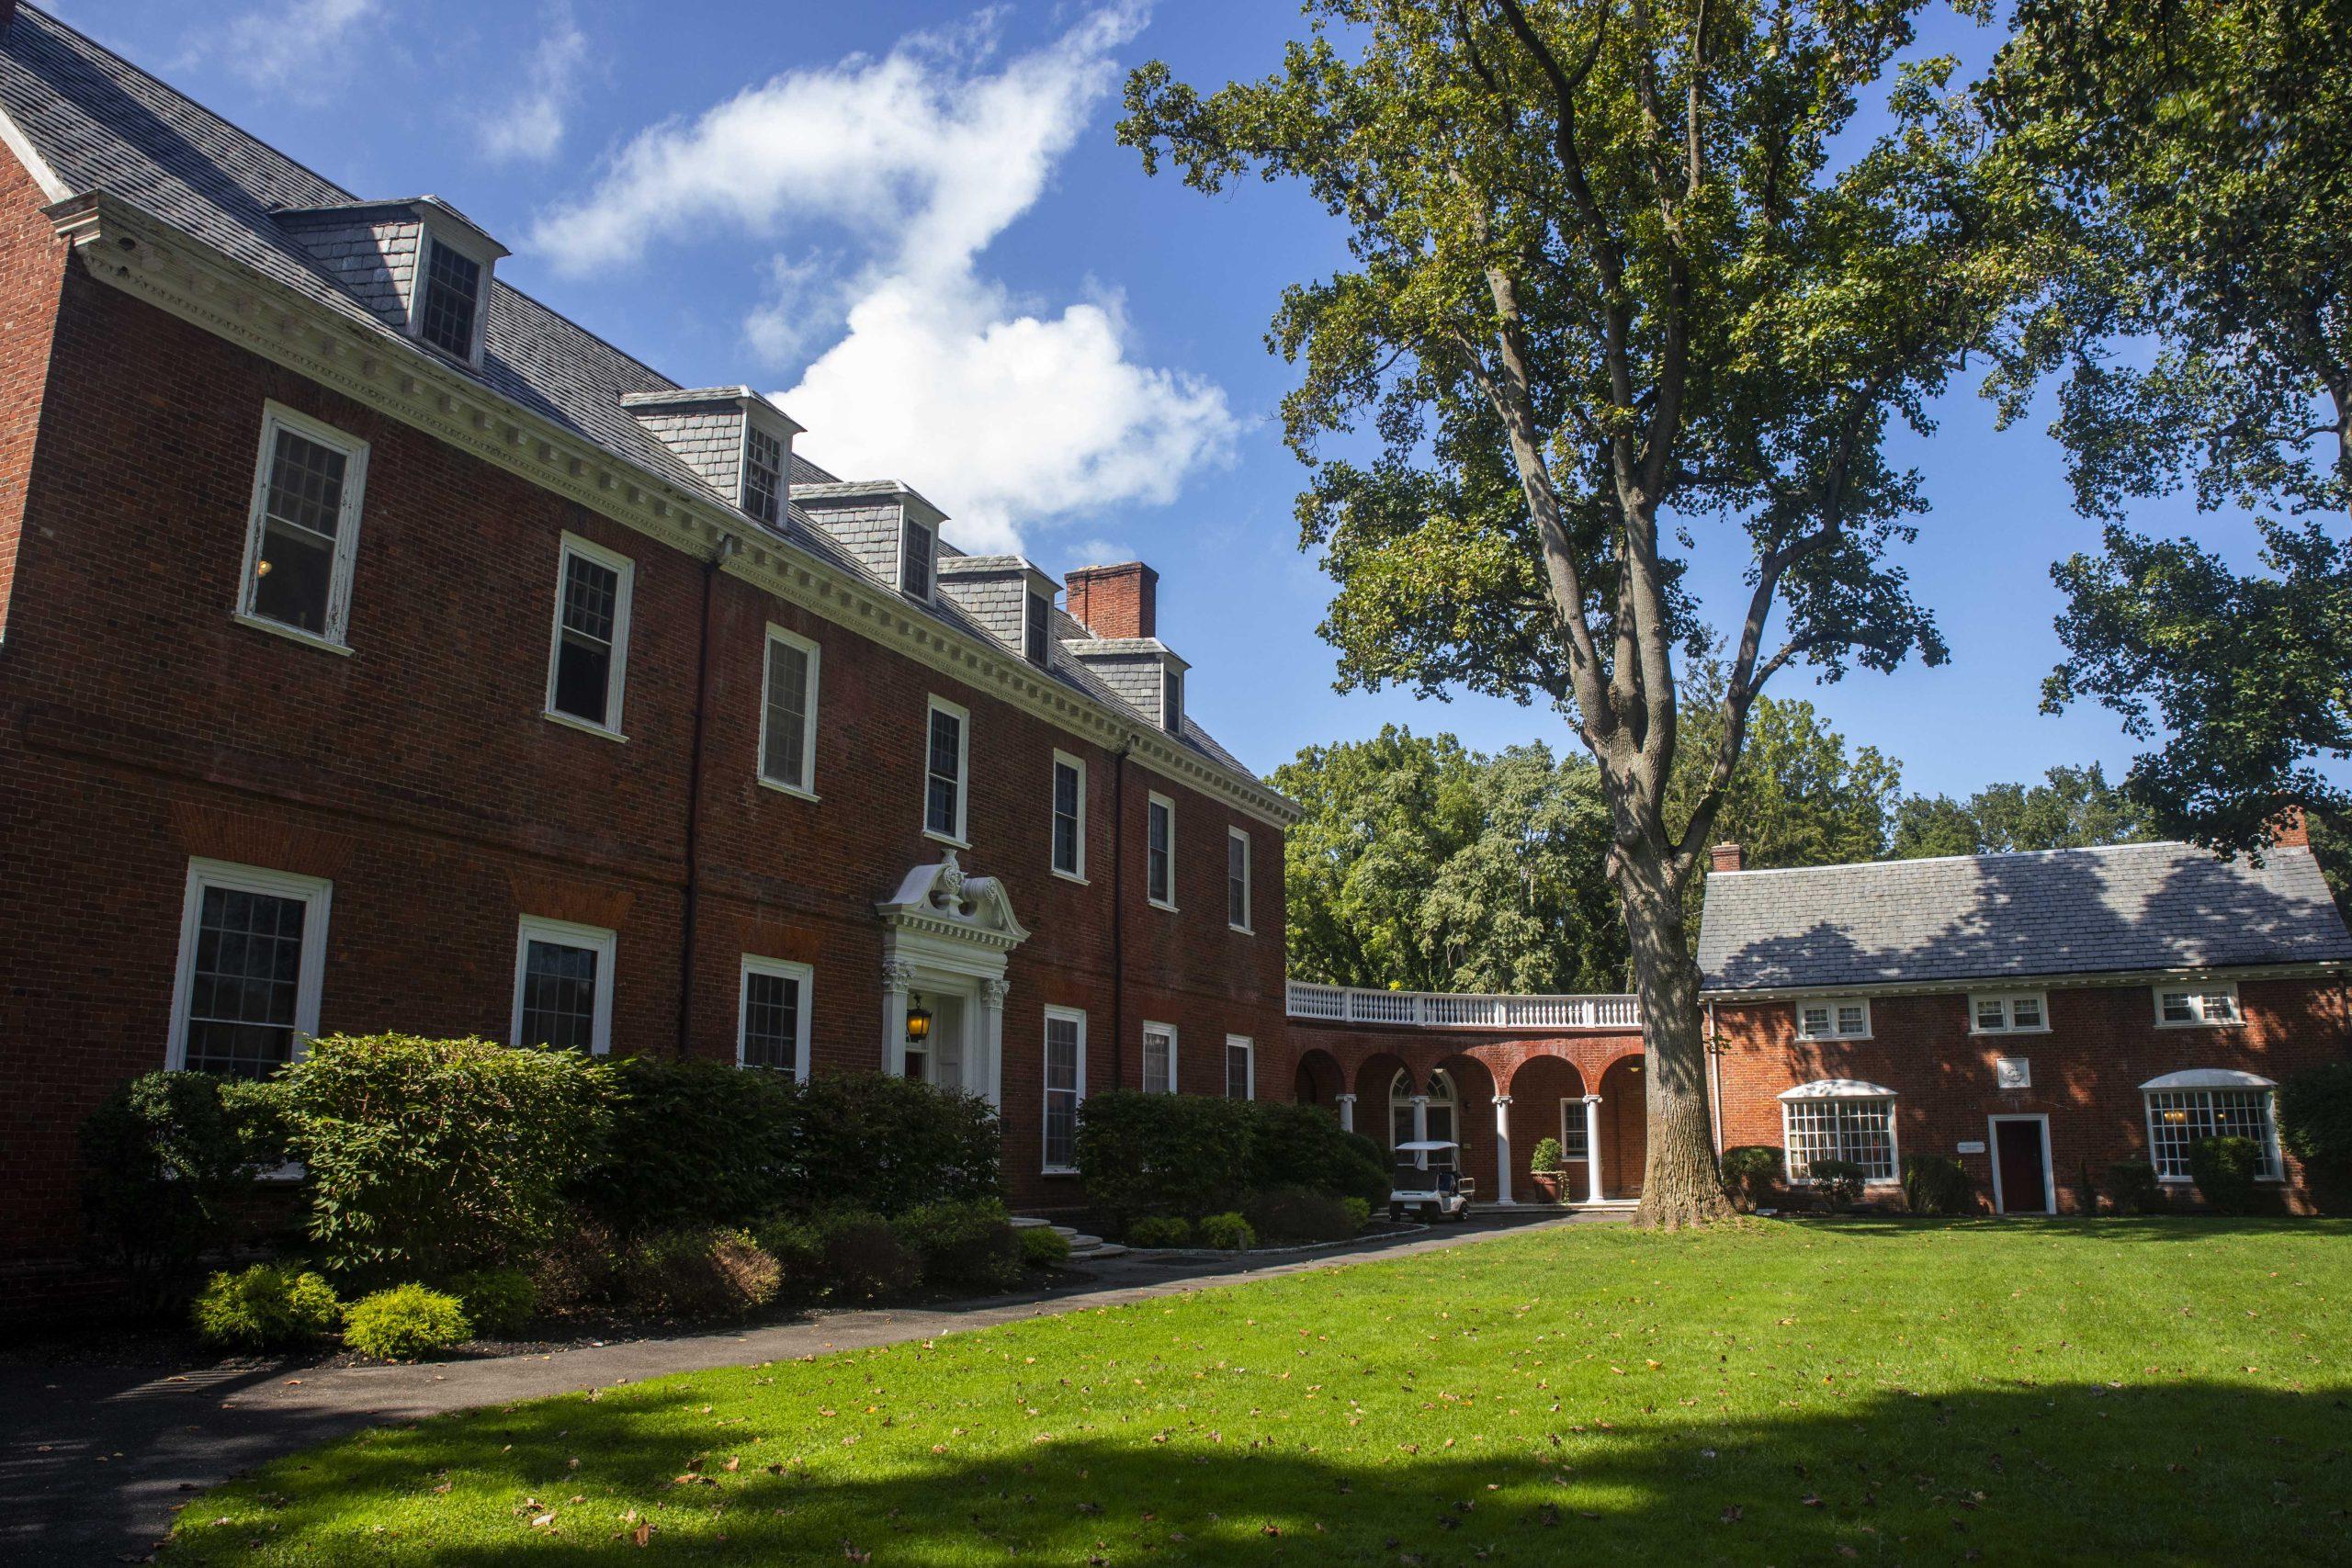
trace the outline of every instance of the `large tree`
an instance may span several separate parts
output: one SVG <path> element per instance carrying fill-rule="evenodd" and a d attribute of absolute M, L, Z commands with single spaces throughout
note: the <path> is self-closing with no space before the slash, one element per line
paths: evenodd
<path fill-rule="evenodd" d="M 1609 858 L 1644 1006 L 1649 1139 L 1641 1221 L 1678 1226 L 1730 1213 L 1711 1149 L 1698 985 L 1683 894 L 1713 831 L 1759 691 L 1780 671 L 1807 665 L 1826 678 L 1945 651 L 1890 554 L 1922 510 L 1916 476 L 1888 460 L 1889 426 L 1928 427 L 1924 409 L 2013 294 L 2009 190 L 1986 181 L 1975 124 L 1945 96 L 1950 61 L 1898 65 L 1922 0 L 1308 0 L 1308 28 L 1271 76 L 1200 94 L 1156 62 L 1132 74 L 1121 139 L 1207 193 L 1250 175 L 1299 182 L 1346 227 L 1349 265 L 1284 291 L 1269 343 L 1303 369 L 1283 409 L 1287 441 L 1313 472 L 1299 514 L 1338 586 L 1327 626 L 1346 684 L 1499 693 L 1558 711 L 1596 761 L 1611 820 Z M 1676 660 L 1718 635 L 1730 658 L 1703 784 L 1683 819 L 1669 820 L 1666 797 L 1684 734 Z M 1685 572 L 1701 549 L 1737 562 L 1713 576 L 1747 580 L 1724 635 L 1706 627 Z M 1871 137 L 1856 125 L 1861 94 L 1890 85 L 1891 130 Z"/>
<path fill-rule="evenodd" d="M 2340 816 L 2352 795 L 2323 764 L 2352 756 L 2352 550 L 2344 527 L 2352 502 L 2352 6 L 2332 0 L 2025 0 L 1986 91 L 2005 158 L 2035 174 L 2072 227 L 2074 264 L 2024 335 L 2006 412 L 2014 416 L 2041 376 L 2061 373 L 2056 432 L 2068 448 L 2079 509 L 2109 522 L 2103 553 L 2076 555 L 2053 570 L 2070 602 L 2058 625 L 2070 656 L 2047 683 L 2045 706 L 2096 699 L 2148 745 L 2124 782 L 2163 830 L 2233 851 L 2262 846 L 2290 803 Z M 2187 486 L 2202 510 L 2245 513 L 2241 551 L 2136 532 L 2123 521 L 2132 502 Z"/>
<path fill-rule="evenodd" d="M 1984 854 L 2090 847 L 2143 840 L 2153 837 L 2142 808 L 2120 789 L 2109 784 L 2099 764 L 2052 767 L 2039 784 L 1994 784 L 1960 801 L 1944 795 L 1914 796 L 1902 800 L 1895 808 L 1889 853 L 1894 858 Z"/>

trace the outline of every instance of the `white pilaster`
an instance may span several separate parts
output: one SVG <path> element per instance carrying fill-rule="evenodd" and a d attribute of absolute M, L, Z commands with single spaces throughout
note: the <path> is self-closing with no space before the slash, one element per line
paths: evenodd
<path fill-rule="evenodd" d="M 1512 1155 L 1509 1125 L 1509 1113 L 1513 1097 L 1504 1094 L 1494 1095 L 1497 1167 L 1497 1203 L 1507 1205 L 1514 1204 L 1512 1183 Z"/>
<path fill-rule="evenodd" d="M 1004 1002 L 1010 988 L 1008 980 L 991 978 L 981 983 L 983 1062 L 980 1066 L 979 1082 L 984 1085 L 985 1097 L 992 1107 L 1001 1110 L 1001 1067 Z"/>
<path fill-rule="evenodd" d="M 1430 1097 L 1425 1094 L 1416 1094 L 1410 1098 L 1411 1111 L 1412 1142 L 1424 1142 L 1428 1140 L 1428 1111 Z M 1426 1168 L 1429 1163 L 1427 1151 L 1420 1151 L 1416 1154 L 1415 1163 L 1418 1168 Z"/>
<path fill-rule="evenodd" d="M 1339 1112 L 1340 1124 L 1344 1131 L 1351 1132 L 1355 1130 L 1354 1113 L 1357 1096 L 1351 1093 L 1343 1093 L 1336 1097 Z"/>
<path fill-rule="evenodd" d="M 881 1064 L 883 1072 L 895 1076 L 904 1076 L 908 998 L 915 976 L 911 964 L 887 960 L 882 966 L 883 1033 Z"/>
<path fill-rule="evenodd" d="M 1601 1098 L 1597 1095 L 1584 1096 L 1587 1135 L 1588 1201 L 1597 1204 L 1602 1201 L 1600 1107 Z"/>

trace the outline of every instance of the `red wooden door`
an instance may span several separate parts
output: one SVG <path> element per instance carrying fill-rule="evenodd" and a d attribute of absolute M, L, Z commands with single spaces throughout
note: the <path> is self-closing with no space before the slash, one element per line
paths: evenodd
<path fill-rule="evenodd" d="M 2004 1213 L 2043 1213 L 2049 1212 L 2042 1147 L 2042 1123 L 2038 1121 L 2002 1121 L 1995 1123 Z"/>

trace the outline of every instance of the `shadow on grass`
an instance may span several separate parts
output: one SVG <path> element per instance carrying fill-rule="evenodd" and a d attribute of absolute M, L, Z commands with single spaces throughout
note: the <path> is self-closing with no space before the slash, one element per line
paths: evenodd
<path fill-rule="evenodd" d="M 1949 1218 L 1892 1215 L 1797 1217 L 1798 1222 L 1830 1234 L 1859 1237 L 1889 1236 L 1915 1238 L 1924 1230 L 1938 1229 L 2114 1242 L 2210 1242 L 2274 1235 L 2297 1236 L 2331 1235 L 2352 1241 L 2352 1221 L 2305 1216 L 2247 1216 L 2153 1214 L 2088 1218 L 2076 1216 L 1986 1215 Z"/>
<path fill-rule="evenodd" d="M 242 1488 L 209 1498 L 170 1562 L 504 1563 L 549 1554 L 638 1562 L 635 1522 L 673 1557 L 722 1563 L 871 1561 L 876 1564 L 1354 1562 L 1402 1564 L 1622 1562 L 2342 1562 L 2352 1495 L 2352 1383 L 2298 1392 L 2199 1382 L 2131 1386 L 2008 1382 L 1937 1398 L 1876 1389 L 1807 1413 L 1761 1419 L 1717 1418 L 1686 1408 L 1580 1425 L 1566 1415 L 1440 1408 L 1406 1425 L 1394 1410 L 1352 1429 L 1329 1404 L 1316 1425 L 1221 1414 L 1222 1431 L 1175 1408 L 1104 1405 L 1088 1427 L 1044 1440 L 994 1427 L 986 1454 L 960 1454 L 948 1413 L 921 1409 L 811 1424 L 812 1400 L 747 1401 L 687 1381 L 593 1402 L 571 1398 L 385 1432 L 275 1466 Z"/>

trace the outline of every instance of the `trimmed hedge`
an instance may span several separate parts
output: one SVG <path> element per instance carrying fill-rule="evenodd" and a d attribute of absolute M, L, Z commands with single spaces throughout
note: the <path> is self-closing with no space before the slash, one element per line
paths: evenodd
<path fill-rule="evenodd" d="M 1020 1226 L 1017 1234 L 1024 1265 L 1034 1269 L 1053 1269 L 1068 1262 L 1071 1250 L 1070 1242 L 1049 1225 Z"/>
<path fill-rule="evenodd" d="M 286 1163 L 286 1096 L 281 1084 L 226 1078 L 205 1073 L 158 1071 L 123 1083 L 84 1122 L 79 1131 L 82 1201 L 88 1236 L 103 1259 L 128 1273 L 140 1303 L 152 1309 L 179 1298 L 204 1256 L 225 1250 L 246 1235 L 255 1178 Z"/>
<path fill-rule="evenodd" d="M 530 1275 L 519 1269 L 504 1268 L 471 1271 L 450 1280 L 449 1292 L 457 1297 L 478 1334 L 493 1337 L 511 1337 L 528 1325 L 537 1315 L 541 1292 Z"/>
<path fill-rule="evenodd" d="M 1186 1218 L 1170 1215 L 1148 1215 L 1135 1220 L 1126 1226 L 1125 1237 L 1129 1245 L 1140 1248 L 1175 1248 L 1189 1246 L 1193 1238 L 1193 1226 Z"/>
<path fill-rule="evenodd" d="M 2135 1214 L 2159 1212 L 2165 1207 L 2165 1191 L 2153 1163 L 2143 1158 L 2128 1158 L 2112 1162 L 2108 1168 L 2106 1192 L 2116 1213 Z"/>
<path fill-rule="evenodd" d="M 2310 1168 L 2312 1174 L 2336 1183 L 2352 1182 L 2352 1062 L 2338 1061 L 2310 1068 L 2282 1081 L 2278 1091 L 2280 1139 L 2286 1150 Z"/>
<path fill-rule="evenodd" d="M 882 1074 L 821 1075 L 800 1088 L 800 1132 L 794 1198 L 778 1207 L 825 1206 L 869 1209 L 884 1214 L 902 1213 L 929 1202 L 1001 1199 L 1001 1132 L 997 1112 L 978 1096 Z"/>
<path fill-rule="evenodd" d="M 640 1057 L 621 1058 L 607 1068 L 608 1125 L 598 1161 L 578 1186 L 579 1196 L 591 1209 L 624 1233 L 636 1234 L 686 1225 L 750 1225 L 777 1207 L 797 1185 L 802 1097 L 789 1077 L 714 1062 Z"/>
<path fill-rule="evenodd" d="M 1198 1239 L 1203 1246 L 1222 1250 L 1245 1250 L 1256 1245 L 1257 1237 L 1249 1222 L 1237 1212 L 1205 1216 L 1198 1225 Z"/>
<path fill-rule="evenodd" d="M 1976 1208 L 1975 1189 L 1958 1159 L 1938 1155 L 1906 1156 L 1902 1162 L 1901 1182 L 1907 1211 L 1921 1215 L 1952 1215 L 1973 1213 Z"/>
<path fill-rule="evenodd" d="M 884 1218 L 869 1211 L 849 1211 L 827 1216 L 821 1225 L 822 1251 L 820 1276 L 831 1293 L 848 1299 L 865 1300 L 911 1289 L 921 1279 L 922 1264 Z"/>
<path fill-rule="evenodd" d="M 1370 1202 L 1385 1202 L 1392 1176 L 1383 1152 L 1369 1137 L 1343 1129 L 1329 1112 L 1315 1106 L 1274 1101 L 1244 1101 L 1250 1134 L 1242 1179 L 1245 1190 L 1309 1189 L 1337 1196 L 1357 1196 Z"/>
<path fill-rule="evenodd" d="M 1355 1235 L 1363 1224 L 1350 1208 L 1351 1202 L 1361 1204 L 1363 1200 L 1342 1198 L 1309 1188 L 1285 1187 L 1251 1194 L 1240 1212 L 1259 1237 L 1276 1243 L 1313 1243 L 1340 1240 Z"/>
<path fill-rule="evenodd" d="M 1823 1159 L 1809 1162 L 1808 1173 L 1816 1200 L 1824 1209 L 1834 1212 L 1860 1202 L 1868 1175 L 1858 1163 L 1837 1159 Z"/>
<path fill-rule="evenodd" d="M 1342 1130 L 1329 1113 L 1311 1106 L 1196 1096 L 1117 1091 L 1090 1096 L 1080 1109 L 1077 1156 L 1080 1178 L 1091 1204 L 1123 1228 L 1153 1214 L 1190 1219 L 1235 1210 L 1251 1191 L 1289 1188 L 1383 1202 L 1389 1190 L 1388 1171 L 1372 1140 Z"/>
<path fill-rule="evenodd" d="M 1022 1243 L 1000 1201 L 991 1200 L 937 1202 L 911 1210 L 899 1217 L 893 1227 L 902 1242 L 921 1258 L 923 1280 L 934 1286 L 1003 1291 L 1020 1284 L 1025 1264 Z"/>
<path fill-rule="evenodd" d="M 1720 1160 L 1721 1174 L 1740 1207 L 1750 1212 L 1773 1201 L 1782 1178 L 1784 1162 L 1782 1150 L 1773 1145 L 1738 1145 L 1724 1149 Z"/>
<path fill-rule="evenodd" d="M 2254 1213 L 2267 1205 L 2258 1178 L 2265 1153 L 2254 1140 L 2236 1136 L 2218 1136 L 2199 1139 L 2192 1143 L 2188 1155 L 2191 1175 L 2207 1204 L 2224 1214 L 2241 1215 Z"/>

